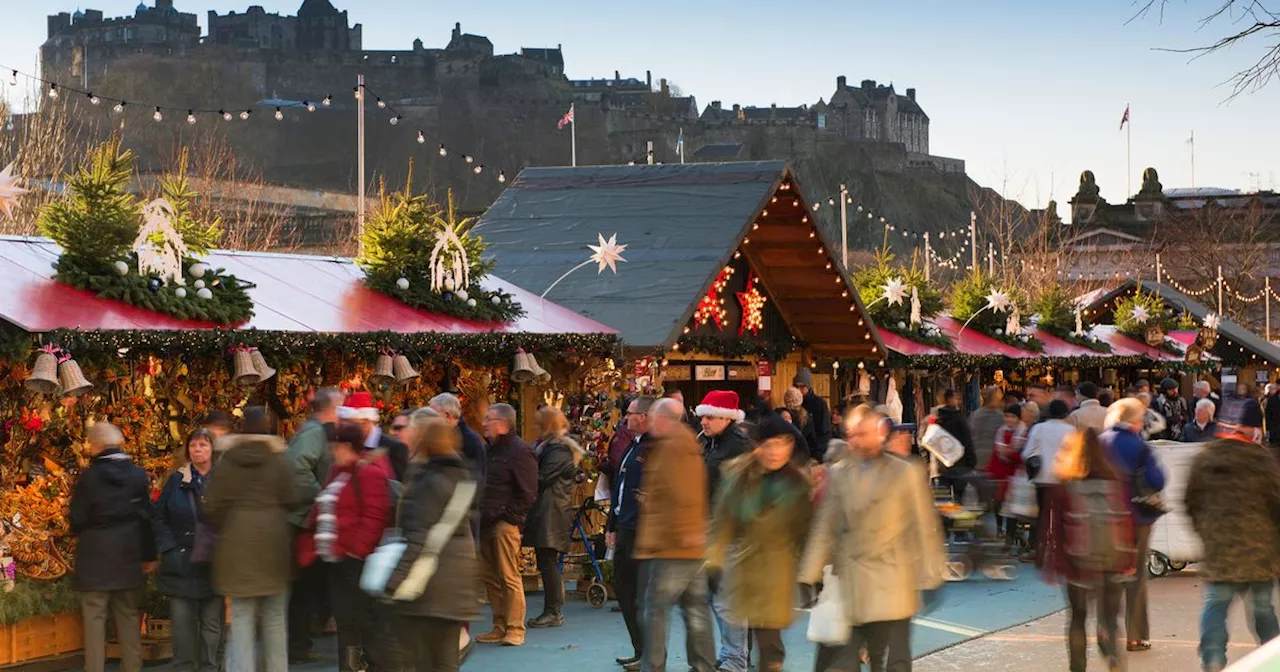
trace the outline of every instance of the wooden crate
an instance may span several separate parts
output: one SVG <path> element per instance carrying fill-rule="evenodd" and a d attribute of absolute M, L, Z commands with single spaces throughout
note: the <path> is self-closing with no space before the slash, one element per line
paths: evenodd
<path fill-rule="evenodd" d="M 79 651 L 83 648 L 83 630 L 79 615 L 72 612 L 33 617 L 6 626 L 0 626 L 0 666 L 8 666 Z"/>

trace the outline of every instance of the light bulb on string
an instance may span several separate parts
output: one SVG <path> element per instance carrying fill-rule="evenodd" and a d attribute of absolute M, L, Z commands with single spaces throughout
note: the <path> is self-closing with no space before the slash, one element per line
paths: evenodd
<path fill-rule="evenodd" d="M 196 123 L 197 119 L 192 110 L 189 110 L 186 120 L 189 125 L 192 125 Z"/>
<path fill-rule="evenodd" d="M 377 98 L 376 100 L 376 104 L 379 109 L 385 109 L 386 107 L 386 103 L 381 98 Z"/>
<path fill-rule="evenodd" d="M 418 130 L 416 138 L 419 144 L 424 144 L 426 139 L 422 131 Z"/>
<path fill-rule="evenodd" d="M 395 115 L 397 116 L 392 117 L 389 119 L 389 123 L 394 126 L 395 125 L 397 125 L 402 117 L 399 115 Z"/>
<path fill-rule="evenodd" d="M 317 109 L 314 103 L 309 101 L 303 101 L 303 103 L 306 108 L 308 112 L 313 112 Z"/>
<path fill-rule="evenodd" d="M 483 164 L 478 164 L 473 168 L 473 172 L 478 175 L 482 173 L 484 168 Z"/>
<path fill-rule="evenodd" d="M 325 107 L 331 106 L 332 102 L 332 95 L 326 95 L 321 104 Z"/>
<path fill-rule="evenodd" d="M 505 175 L 503 171 L 499 171 L 498 177 L 497 179 L 499 183 L 505 183 L 506 179 Z"/>
<path fill-rule="evenodd" d="M 251 112 L 250 110 L 245 110 L 239 113 L 239 118 L 242 120 L 247 120 L 250 118 Z"/>
<path fill-rule="evenodd" d="M 361 94 L 360 87 L 358 86 L 353 88 L 353 94 L 355 99 L 358 100 L 361 98 Z"/>
<path fill-rule="evenodd" d="M 119 101 L 113 108 L 113 112 L 118 114 L 123 112 L 126 105 L 125 101 Z"/>
<path fill-rule="evenodd" d="M 17 70 L 13 70 L 9 82 L 9 86 L 17 86 L 18 82 L 18 74 L 19 74 Z"/>
<path fill-rule="evenodd" d="M 224 110 L 219 110 L 219 115 L 226 121 L 231 121 L 233 117 L 232 113 L 228 112 Z"/>
<path fill-rule="evenodd" d="M 87 96 L 91 104 L 96 106 L 100 104 L 101 100 L 100 98 L 91 92 L 86 95 Z"/>
<path fill-rule="evenodd" d="M 447 150 L 445 146 L 441 144 L 438 149 L 439 156 L 443 157 L 447 156 Z"/>
<path fill-rule="evenodd" d="M 59 95 L 56 83 L 50 83 L 48 93 L 48 97 L 52 99 L 57 99 Z"/>
<path fill-rule="evenodd" d="M 277 121 L 283 120 L 284 116 L 281 107 L 276 107 L 274 115 Z"/>
<path fill-rule="evenodd" d="M 473 163 L 474 162 L 474 158 L 468 155 L 464 155 L 463 157 L 465 162 L 469 164 Z"/>
<path fill-rule="evenodd" d="M 156 122 L 161 122 L 163 119 L 163 115 L 160 107 L 157 106 L 152 116 L 153 120 Z"/>

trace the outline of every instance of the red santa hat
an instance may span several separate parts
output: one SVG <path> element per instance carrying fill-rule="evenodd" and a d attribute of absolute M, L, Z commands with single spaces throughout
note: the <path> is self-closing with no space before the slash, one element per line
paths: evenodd
<path fill-rule="evenodd" d="M 704 417 L 725 418 L 740 422 L 745 419 L 745 413 L 740 408 L 738 393 L 731 391 L 710 391 L 704 398 L 701 403 L 695 408 L 697 416 Z"/>
<path fill-rule="evenodd" d="M 375 423 L 379 421 L 379 415 L 371 393 L 364 391 L 359 391 L 348 396 L 338 411 L 339 418 L 345 420 L 364 420 Z"/>

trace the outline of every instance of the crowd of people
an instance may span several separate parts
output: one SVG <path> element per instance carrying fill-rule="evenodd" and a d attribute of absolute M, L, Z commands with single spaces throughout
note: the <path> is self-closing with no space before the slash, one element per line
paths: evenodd
<path fill-rule="evenodd" d="M 518 647 L 532 630 L 563 626 L 565 591 L 559 565 L 569 549 L 583 452 L 560 409 L 540 407 L 532 446 L 519 435 L 516 410 L 505 403 L 488 407 L 480 434 L 466 425 L 457 396 L 441 393 L 424 408 L 398 413 L 385 433 L 371 395 L 324 389 L 314 394 L 311 417 L 286 444 L 266 407 L 245 408 L 234 432 L 231 416 L 215 412 L 188 437 L 179 465 L 153 499 L 145 472 L 128 457 L 119 429 L 100 421 L 87 434 L 91 461 L 74 486 L 69 522 L 79 540 L 72 586 L 82 594 L 88 672 L 103 670 L 107 615 L 114 621 L 125 672 L 141 670 L 137 596 L 152 571 L 169 602 L 177 669 L 284 672 L 290 663 L 310 660 L 318 623 L 336 622 L 340 671 L 457 670 L 473 642 L 468 630 L 488 602 L 493 625 L 473 643 Z M 754 649 L 763 671 L 781 670 L 787 653 L 780 633 L 793 623 L 796 605 L 813 605 L 829 572 L 848 636 L 817 646 L 817 670 L 911 670 L 911 618 L 935 602 L 947 559 L 942 521 L 935 507 L 926 453 L 917 452 L 915 425 L 895 424 L 885 409 L 860 402 L 831 411 L 802 370 L 777 409 L 719 389 L 689 409 L 679 393 L 629 399 L 601 470 L 609 504 L 604 540 L 613 563 L 612 581 L 633 654 L 616 660 L 623 670 L 665 671 L 670 613 L 678 606 L 686 622 L 687 661 L 694 672 L 745 672 Z M 1047 580 L 1066 584 L 1070 670 L 1085 670 L 1087 609 L 1096 603 L 1099 647 L 1113 670 L 1122 669 L 1124 653 L 1150 649 L 1145 563 L 1153 522 L 1165 512 L 1165 475 L 1147 440 L 1209 441 L 1194 463 L 1184 505 L 1205 545 L 1205 600 L 1199 653 L 1204 670 L 1221 670 L 1226 662 L 1225 611 L 1235 596 L 1249 595 L 1260 641 L 1280 632 L 1271 602 L 1272 585 L 1280 573 L 1280 467 L 1262 440 L 1280 414 L 1280 389 L 1268 389 L 1264 407 L 1254 400 L 1218 398 L 1198 383 L 1190 405 L 1167 378 L 1153 401 L 1143 380 L 1119 397 L 1087 381 L 1071 389 L 1030 386 L 1024 399 L 992 387 L 981 390 L 981 408 L 966 417 L 953 390 L 929 418 L 963 445 L 963 456 L 933 474 L 956 498 L 989 500 L 997 528 L 1010 548 L 1030 521 L 1023 560 L 1037 563 Z M 533 548 L 544 591 L 542 612 L 528 619 L 519 555 L 524 547 Z M 1034 485 L 1034 517 L 1014 505 L 1010 483 L 1020 477 Z"/>

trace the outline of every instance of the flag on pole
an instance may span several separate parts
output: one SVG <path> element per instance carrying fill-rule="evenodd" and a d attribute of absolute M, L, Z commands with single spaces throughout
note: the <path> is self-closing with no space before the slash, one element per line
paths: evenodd
<path fill-rule="evenodd" d="M 562 129 L 567 125 L 574 124 L 574 105 L 571 103 L 570 107 L 564 116 L 560 120 L 557 125 L 557 129 Z"/>
<path fill-rule="evenodd" d="M 1126 123 L 1128 123 L 1130 118 L 1130 112 L 1129 105 L 1127 104 L 1122 117 L 1119 128 L 1120 130 L 1124 129 Z"/>
<path fill-rule="evenodd" d="M 1194 131 L 1191 131 L 1190 136 L 1186 142 L 1186 144 L 1194 145 Z"/>

